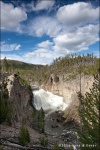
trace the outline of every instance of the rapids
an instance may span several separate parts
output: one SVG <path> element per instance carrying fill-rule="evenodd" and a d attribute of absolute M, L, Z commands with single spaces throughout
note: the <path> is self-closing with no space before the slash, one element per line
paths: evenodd
<path fill-rule="evenodd" d="M 46 91 L 42 89 L 38 89 L 40 90 L 33 90 L 33 94 L 34 96 L 33 100 L 33 104 L 36 109 L 36 110 L 40 110 L 41 108 L 42 107 L 44 111 L 55 111 L 59 110 L 64 111 L 67 106 L 68 108 L 68 104 L 64 103 L 63 98 L 63 97 L 55 95 L 50 92 Z"/>

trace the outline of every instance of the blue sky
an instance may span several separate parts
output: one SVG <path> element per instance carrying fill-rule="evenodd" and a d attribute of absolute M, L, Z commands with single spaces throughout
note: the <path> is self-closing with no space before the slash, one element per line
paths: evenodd
<path fill-rule="evenodd" d="M 63 57 L 71 53 L 83 54 L 90 53 L 94 53 L 98 58 L 99 54 L 99 9 L 100 5 L 99 4 L 99 0 L 79 0 L 81 1 L 75 0 L 19 0 L 15 1 L 13 0 L 0 0 L 1 6 L 1 42 L 0 46 L 1 52 L 1 60 L 6 56 L 8 60 L 9 59 L 17 60 L 29 63 L 36 64 L 50 64 L 55 58 L 59 57 Z"/>

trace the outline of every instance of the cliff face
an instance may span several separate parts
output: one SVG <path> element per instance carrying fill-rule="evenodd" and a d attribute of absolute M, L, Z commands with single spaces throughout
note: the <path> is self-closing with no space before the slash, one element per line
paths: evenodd
<path fill-rule="evenodd" d="M 81 87 L 81 91 L 83 95 L 85 95 L 85 93 L 89 91 L 89 90 L 92 86 L 94 79 L 94 77 L 92 76 L 87 76 L 81 75 L 81 79 L 80 81 L 80 76 L 77 76 L 76 79 L 66 80 L 63 79 L 63 77 L 59 77 L 59 81 L 57 82 L 54 81 L 54 75 L 51 75 L 47 83 L 48 84 L 42 85 L 42 88 L 53 93 L 54 94 L 62 96 L 64 98 L 64 102 L 69 104 L 69 105 L 68 109 L 67 107 L 64 113 L 64 115 L 65 119 L 68 115 L 70 118 L 70 116 L 76 119 L 77 120 L 79 120 L 78 113 L 77 109 L 79 105 L 79 101 L 78 99 L 77 92 L 79 92 L 80 90 L 80 85 Z"/>
<path fill-rule="evenodd" d="M 60 78 L 59 76 L 59 80 L 58 82 L 54 82 L 54 77 L 55 76 L 51 75 L 47 83 L 48 84 L 43 85 L 42 88 L 44 88 L 44 89 L 49 91 L 53 93 L 53 94 L 57 94 L 58 95 L 63 96 L 64 100 L 66 103 L 69 102 L 73 101 L 77 99 L 77 92 L 79 92 L 80 91 L 80 87 L 81 85 L 81 90 L 82 94 L 84 95 L 88 90 L 89 92 L 89 88 L 91 88 L 94 80 L 94 77 L 92 76 L 87 76 L 81 75 L 81 79 L 80 81 L 80 76 L 76 76 L 78 77 L 75 79 L 68 80 L 64 81 L 61 76 Z"/>
<path fill-rule="evenodd" d="M 31 119 L 32 113 L 32 109 L 33 109 L 31 105 L 32 93 L 29 89 L 22 84 L 21 83 L 17 75 L 11 75 L 6 77 L 7 83 L 7 87 L 9 94 L 9 102 L 11 105 L 13 110 L 12 121 L 13 124 L 20 123 L 25 123 L 31 126 L 32 118 Z"/>

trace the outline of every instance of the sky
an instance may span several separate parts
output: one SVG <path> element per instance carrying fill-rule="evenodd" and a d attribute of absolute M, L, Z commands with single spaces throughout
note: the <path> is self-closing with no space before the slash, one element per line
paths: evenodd
<path fill-rule="evenodd" d="M 92 53 L 99 58 L 99 37 L 100 33 L 99 28 L 99 20 L 100 18 L 99 13 L 100 5 L 99 0 L 60 0 L 3 0 L 0 1 L 1 13 L 1 26 L 0 24 L 1 38 L 0 46 L 1 52 L 1 60 L 5 57 L 8 59 L 17 60 L 29 63 L 36 64 L 52 64 L 53 60 L 59 57 L 63 57 L 69 54 L 75 53 L 78 54 L 82 54 L 86 55 L 88 53 Z"/>

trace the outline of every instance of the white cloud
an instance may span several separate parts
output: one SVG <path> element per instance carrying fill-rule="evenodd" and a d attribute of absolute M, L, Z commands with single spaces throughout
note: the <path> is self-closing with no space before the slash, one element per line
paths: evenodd
<path fill-rule="evenodd" d="M 95 21 L 98 21 L 99 17 L 99 8 L 95 8 L 89 3 L 81 2 L 77 2 L 79 3 L 74 3 L 70 5 L 66 5 L 64 6 L 59 8 L 57 12 L 56 16 L 51 17 L 49 16 L 39 16 L 32 20 L 30 21 L 32 22 L 28 23 L 27 28 L 26 30 L 28 34 L 32 36 L 36 36 L 40 37 L 46 34 L 47 35 L 51 37 L 55 37 L 62 33 L 68 32 L 72 32 L 77 29 L 80 25 L 83 26 L 88 25 L 86 24 L 98 23 Z"/>
<path fill-rule="evenodd" d="M 50 48 L 48 47 L 52 46 L 53 43 L 48 40 L 45 41 L 38 44 L 38 47 L 43 48 Z"/>
<path fill-rule="evenodd" d="M 21 45 L 19 44 L 14 43 L 12 44 L 8 44 L 5 42 L 1 42 L 0 47 L 1 51 L 9 51 L 20 50 Z"/>
<path fill-rule="evenodd" d="M 54 51 L 52 51 L 52 47 L 53 43 L 48 40 L 47 40 L 45 41 L 44 41 L 38 44 L 37 45 L 36 49 L 32 52 L 29 52 L 25 54 L 24 54 L 23 58 L 24 56 L 25 60 L 28 60 L 26 61 L 30 60 L 30 62 L 37 64 L 45 64 L 43 65 L 48 64 L 50 64 L 54 58 L 55 59 L 57 57 Z"/>
<path fill-rule="evenodd" d="M 55 36 L 60 32 L 61 28 L 61 27 L 57 20 L 55 19 L 57 18 L 46 16 L 43 16 L 39 17 L 34 18 L 36 19 L 31 20 L 31 21 L 27 26 L 28 29 L 27 30 L 28 34 L 33 36 L 37 36 L 40 37 L 45 34 L 51 36 L 49 37 L 54 37 Z"/>
<path fill-rule="evenodd" d="M 76 28 L 78 29 L 73 32 L 66 32 L 60 35 L 59 35 L 53 39 L 55 44 L 54 49 L 56 53 L 62 53 L 66 54 L 70 52 L 74 52 L 82 50 L 84 50 L 88 49 L 89 45 L 91 45 L 98 41 L 99 41 L 99 35 L 98 37 L 99 29 L 99 25 L 92 25 L 92 24 L 82 27 Z"/>
<path fill-rule="evenodd" d="M 32 52 L 30 52 L 28 53 L 23 56 L 25 60 L 26 60 L 35 64 L 45 64 L 43 65 L 47 64 L 50 64 L 52 62 L 53 58 L 55 58 L 52 51 L 50 51 L 46 49 L 41 48 L 36 50 Z"/>
<path fill-rule="evenodd" d="M 59 35 L 54 38 L 53 37 L 53 42 L 47 41 L 49 40 L 40 43 L 36 46 L 38 46 L 35 51 L 26 53 L 23 57 L 28 61 L 37 64 L 49 64 L 56 58 L 62 56 L 64 56 L 70 53 L 75 53 L 82 50 L 88 50 L 89 46 L 99 41 L 98 32 L 99 34 L 99 25 L 93 25 L 91 24 L 86 26 L 77 28 L 78 29 L 72 32 L 63 32 L 63 33 Z"/>
<path fill-rule="evenodd" d="M 91 4 L 92 3 L 79 2 L 78 3 L 74 3 L 70 5 L 66 5 L 59 8 L 57 13 L 57 17 L 60 22 L 68 26 L 82 25 L 85 24 L 95 21 L 99 18 L 99 6 L 98 8 L 94 8 Z"/>
<path fill-rule="evenodd" d="M 75 30 L 72 32 L 63 32 L 63 33 L 59 35 L 54 38 L 53 37 L 53 42 L 51 42 L 48 40 L 42 42 L 36 45 L 36 49 L 32 52 L 28 52 L 23 54 L 22 57 L 16 56 L 15 59 L 18 58 L 18 60 L 19 60 L 35 64 L 49 64 L 56 58 L 61 56 L 65 56 L 65 55 L 73 52 L 76 53 L 77 51 L 86 50 L 88 49 L 89 45 L 93 44 L 99 40 L 98 34 L 99 32 L 99 25 L 93 25 L 91 24 L 86 26 L 77 28 L 77 30 Z M 17 44 L 16 47 L 18 46 L 19 47 Z M 3 45 L 5 44 L 4 42 Z M 9 56 L 10 58 L 10 55 Z"/>
<path fill-rule="evenodd" d="M 34 11 L 47 10 L 51 10 L 54 5 L 55 1 L 56 0 L 38 0 L 35 6 L 34 1 L 30 2 L 32 3 L 27 4 L 27 7 L 23 5 L 26 11 Z"/>
<path fill-rule="evenodd" d="M 20 27 L 21 29 L 20 23 L 25 20 L 27 19 L 27 15 L 24 10 L 23 10 L 19 7 L 15 7 L 15 9 L 13 5 L 9 3 L 10 4 L 6 4 L 1 1 L 0 4 L 1 2 L 1 29 L 9 30 L 10 31 L 14 31 L 12 30 L 16 31 L 15 30 L 19 32 L 21 32 L 21 31 Z"/>
<path fill-rule="evenodd" d="M 27 53 L 21 56 L 14 54 L 1 54 L 1 59 L 4 59 L 4 57 L 8 58 L 6 59 L 17 60 L 29 63 L 36 64 L 40 64 L 44 65 L 49 64 L 51 63 L 53 59 L 52 57 L 53 55 L 51 51 L 51 53 L 45 49 L 40 49 L 38 50 L 33 52 Z M 55 56 L 54 59 L 56 58 Z"/>

